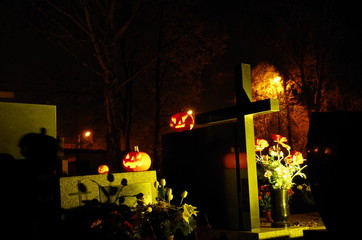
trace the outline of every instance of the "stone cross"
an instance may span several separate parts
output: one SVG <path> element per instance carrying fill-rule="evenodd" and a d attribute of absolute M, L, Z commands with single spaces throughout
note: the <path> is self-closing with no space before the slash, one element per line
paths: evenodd
<path fill-rule="evenodd" d="M 237 66 L 235 70 L 236 77 L 235 78 L 236 105 L 231 107 L 199 114 L 195 115 L 195 121 L 198 127 L 205 127 L 217 124 L 221 124 L 229 122 L 235 122 L 237 127 L 235 129 L 235 145 L 236 177 L 237 181 L 236 186 L 239 216 L 239 230 L 251 231 L 260 227 L 258 188 L 256 165 L 254 141 L 254 134 L 253 115 L 275 112 L 279 111 L 279 103 L 277 99 L 270 99 L 254 102 L 252 102 L 251 79 L 251 74 L 250 65 L 242 63 L 241 66 Z M 247 184 L 241 184 L 240 177 L 241 173 L 239 159 L 239 148 L 246 151 L 247 157 L 247 169 L 246 174 Z"/>

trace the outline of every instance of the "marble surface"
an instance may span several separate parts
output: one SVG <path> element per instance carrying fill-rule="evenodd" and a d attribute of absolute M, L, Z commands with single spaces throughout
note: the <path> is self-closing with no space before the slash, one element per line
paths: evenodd
<path fill-rule="evenodd" d="M 117 187 L 121 192 L 118 196 L 126 196 L 125 203 L 127 205 L 133 205 L 136 200 L 135 195 L 141 193 L 145 194 L 144 195 L 145 202 L 154 202 L 157 195 L 157 191 L 153 184 L 157 179 L 155 171 L 146 171 L 142 172 L 132 172 L 116 173 L 112 174 L 115 181 L 109 182 L 106 175 L 89 175 L 65 177 L 60 178 L 60 186 L 61 208 L 66 209 L 77 207 L 83 205 L 83 201 L 88 200 L 96 199 L 102 203 L 108 200 L 99 187 L 101 186 L 107 190 L 111 187 Z M 121 180 L 125 178 L 129 182 L 123 189 L 121 185 Z M 83 184 L 83 192 L 79 188 L 79 184 Z M 116 199 L 110 199 L 112 203 Z"/>

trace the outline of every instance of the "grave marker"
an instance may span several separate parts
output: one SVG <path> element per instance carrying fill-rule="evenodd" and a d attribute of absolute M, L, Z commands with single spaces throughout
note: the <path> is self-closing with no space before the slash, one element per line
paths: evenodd
<path fill-rule="evenodd" d="M 196 192 L 195 202 L 200 198 L 205 198 L 197 204 L 206 206 L 204 210 L 210 217 L 211 224 L 215 227 L 249 231 L 260 227 L 258 192 L 254 143 L 254 136 L 253 115 L 275 112 L 279 110 L 278 99 L 269 99 L 255 102 L 251 102 L 251 88 L 250 65 L 242 64 L 236 68 L 235 87 L 236 105 L 231 107 L 199 114 L 195 116 L 196 123 L 195 130 L 164 136 L 165 144 L 164 149 L 165 173 L 174 181 L 180 177 L 174 169 L 180 172 L 187 171 L 186 178 L 176 184 L 183 184 L 191 189 L 192 193 Z M 235 148 L 236 169 L 225 169 L 221 162 L 221 158 L 230 147 Z M 244 152 L 247 156 L 247 169 L 240 169 L 239 152 Z M 199 168 L 197 171 L 192 168 Z"/>
<path fill-rule="evenodd" d="M 139 193 L 143 193 L 146 202 L 154 202 L 157 195 L 156 189 L 153 184 L 157 180 L 156 171 L 145 171 L 143 172 L 135 172 L 113 173 L 114 181 L 108 182 L 106 174 L 76 176 L 64 177 L 60 177 L 60 189 L 61 209 L 67 209 L 82 206 L 84 200 L 91 200 L 95 199 L 101 202 L 107 202 L 106 196 L 101 192 L 100 186 L 105 188 L 114 187 L 121 187 L 121 181 L 123 178 L 127 179 L 128 185 L 122 189 L 120 196 L 127 196 L 125 204 L 130 205 L 134 204 L 135 198 L 133 196 Z M 111 199 L 112 202 L 115 199 Z"/>

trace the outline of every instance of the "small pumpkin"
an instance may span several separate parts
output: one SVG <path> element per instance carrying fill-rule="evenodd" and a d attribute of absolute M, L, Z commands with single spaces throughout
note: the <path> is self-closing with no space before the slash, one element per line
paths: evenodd
<path fill-rule="evenodd" d="M 133 152 L 130 152 L 125 155 L 122 161 L 122 165 L 123 169 L 127 172 L 133 172 L 146 171 L 150 168 L 151 164 L 151 159 L 149 155 L 147 153 L 139 151 L 139 150 L 138 146 L 135 146 Z"/>
<path fill-rule="evenodd" d="M 98 169 L 98 173 L 101 174 L 108 174 L 109 170 L 109 167 L 107 165 L 103 164 L 101 165 L 99 165 Z"/>
<path fill-rule="evenodd" d="M 176 132 L 180 132 L 190 130 L 194 127 L 195 123 L 194 119 L 192 115 L 192 111 L 191 110 L 187 112 L 180 112 L 173 115 L 172 116 L 170 120 L 170 127 Z"/>

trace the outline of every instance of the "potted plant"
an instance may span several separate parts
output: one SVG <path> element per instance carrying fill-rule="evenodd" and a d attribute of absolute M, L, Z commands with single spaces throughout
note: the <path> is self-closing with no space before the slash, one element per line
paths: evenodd
<path fill-rule="evenodd" d="M 273 220 L 272 227 L 285 227 L 290 225 L 287 221 L 289 217 L 289 198 L 291 189 L 295 184 L 293 181 L 295 177 L 299 176 L 306 179 L 306 175 L 301 171 L 307 167 L 307 165 L 302 166 L 305 161 L 300 151 L 290 151 L 291 147 L 287 144 L 287 138 L 277 134 L 272 134 L 273 144 L 269 145 L 267 141 L 263 139 L 256 139 L 255 143 L 256 159 L 260 170 L 263 174 L 264 178 L 266 178 L 271 187 L 270 196 L 270 206 Z M 263 200 L 268 200 L 265 195 Z"/>

